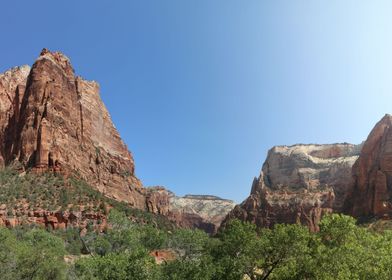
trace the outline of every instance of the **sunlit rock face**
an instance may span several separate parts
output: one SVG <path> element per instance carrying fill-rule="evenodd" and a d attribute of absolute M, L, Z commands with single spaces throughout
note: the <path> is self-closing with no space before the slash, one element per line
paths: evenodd
<path fill-rule="evenodd" d="M 392 115 L 385 115 L 376 125 L 371 132 L 364 144 L 359 158 L 353 167 L 353 184 L 345 204 L 345 212 L 358 218 L 375 217 L 379 217 L 390 218 L 392 214 Z"/>
<path fill-rule="evenodd" d="M 134 162 L 131 154 L 122 140 L 112 122 L 110 116 L 99 95 L 99 85 L 95 82 L 86 81 L 75 75 L 69 59 L 61 53 L 48 51 L 44 49 L 32 67 L 25 66 L 11 69 L 0 76 L 0 121 L 2 141 L 1 150 L 1 163 L 9 164 L 16 160 L 22 163 L 23 167 L 38 171 L 51 170 L 57 172 L 76 174 L 105 194 L 118 200 L 125 201 L 138 208 L 145 209 L 145 198 L 141 183 L 134 175 Z"/>
<path fill-rule="evenodd" d="M 163 187 L 154 187 L 148 188 L 147 203 L 147 207 L 150 212 L 166 216 L 178 226 L 185 228 L 197 228 L 203 230 L 208 233 L 212 234 L 216 233 L 221 223 L 229 212 L 237 205 L 232 201 L 209 195 L 187 195 L 183 197 L 179 197 L 174 194 Z"/>
<path fill-rule="evenodd" d="M 344 143 L 343 144 L 311 145 L 278 146 L 271 149 L 263 166 L 260 176 L 254 180 L 250 196 L 241 204 L 237 206 L 228 215 L 225 222 L 231 219 L 236 218 L 254 223 L 262 227 L 271 227 L 278 223 L 300 223 L 306 225 L 313 231 L 318 231 L 318 224 L 323 214 L 335 211 L 341 211 L 352 182 L 351 170 L 353 165 L 358 158 L 361 146 Z"/>
<path fill-rule="evenodd" d="M 209 233 L 215 233 L 226 216 L 236 205 L 233 201 L 220 198 L 215 196 L 203 195 L 187 195 L 183 197 L 179 197 L 172 195 L 170 198 L 170 210 L 172 217 L 175 217 L 176 222 L 181 226 L 192 228 L 199 228 L 204 230 Z"/>
<path fill-rule="evenodd" d="M 181 198 L 161 187 L 145 189 L 135 175 L 135 164 L 132 156 L 113 124 L 110 115 L 100 97 L 99 83 L 85 80 L 75 75 L 70 59 L 60 52 L 52 52 L 44 48 L 32 67 L 26 66 L 13 68 L 0 75 L 0 167 L 17 163 L 21 171 L 30 170 L 34 172 L 54 172 L 81 178 L 108 197 L 127 202 L 130 206 L 168 217 L 180 226 L 203 229 L 210 233 L 214 232 L 228 212 L 235 206 L 233 202 L 210 196 L 188 196 Z M 61 220 L 66 220 L 61 213 L 53 213 L 41 208 L 39 213 L 32 215 L 31 221 L 42 224 L 42 217 L 55 216 Z M 17 220 L 9 224 L 6 216 L 0 216 L 5 220 L 0 225 L 15 224 Z M 53 222 L 55 228 L 57 224 L 72 224 L 67 222 Z M 24 216 L 26 212 L 17 212 Z"/>

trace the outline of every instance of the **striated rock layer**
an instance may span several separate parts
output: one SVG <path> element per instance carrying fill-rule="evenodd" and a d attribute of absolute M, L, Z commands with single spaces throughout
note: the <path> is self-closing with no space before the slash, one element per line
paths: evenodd
<path fill-rule="evenodd" d="M 172 220 L 176 221 L 179 226 L 190 228 L 199 228 L 211 234 L 216 233 L 222 222 L 226 216 L 236 205 L 233 201 L 220 198 L 215 196 L 203 195 L 187 195 L 183 197 L 178 197 L 174 195 L 171 195 L 170 200 L 170 213 L 169 217 L 175 217 Z"/>
<path fill-rule="evenodd" d="M 278 146 L 271 149 L 263 166 L 260 176 L 254 180 L 250 196 L 241 204 L 235 207 L 226 218 L 226 222 L 233 218 L 237 218 L 254 223 L 262 227 L 270 227 L 278 223 L 302 223 L 314 231 L 318 231 L 318 224 L 323 214 L 335 211 L 342 211 L 346 196 L 352 182 L 351 175 L 352 166 L 358 157 L 361 146 L 344 143 L 343 144 L 315 145 Z"/>
<path fill-rule="evenodd" d="M 358 218 L 382 217 L 386 218 L 390 218 L 392 214 L 392 115 L 385 115 L 376 125 L 371 132 L 364 144 L 359 158 L 353 167 L 353 184 L 346 201 L 344 212 Z"/>
<path fill-rule="evenodd" d="M 221 223 L 229 212 L 235 207 L 235 203 L 233 201 L 220 198 L 215 196 L 203 195 L 187 195 L 183 197 L 179 197 L 162 187 L 154 187 L 148 189 L 147 202 L 148 211 L 158 214 L 164 215 L 174 222 L 180 227 L 187 228 L 199 228 L 211 234 L 216 233 Z"/>
<path fill-rule="evenodd" d="M 52 211 L 40 209 L 39 210 L 31 211 L 21 208 L 13 211 L 13 215 L 11 216 L 7 213 L 5 205 L 0 205 L 0 226 L 4 226 L 12 228 L 22 225 L 28 224 L 32 224 L 56 230 L 61 229 L 65 229 L 70 227 L 79 228 L 82 234 L 86 234 L 88 225 L 89 225 L 101 232 L 107 228 L 107 220 L 106 216 L 99 213 L 83 211 L 72 212 L 68 211 Z"/>

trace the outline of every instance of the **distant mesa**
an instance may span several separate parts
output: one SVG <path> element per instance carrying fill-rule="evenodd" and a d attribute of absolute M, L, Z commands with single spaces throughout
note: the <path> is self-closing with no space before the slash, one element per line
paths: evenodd
<path fill-rule="evenodd" d="M 185 195 L 184 197 L 170 196 L 170 211 L 181 226 L 190 227 L 189 222 L 191 221 L 195 224 L 199 225 L 196 227 L 203 229 L 207 232 L 212 233 L 216 233 L 226 216 L 236 205 L 233 201 L 222 199 L 218 197 L 209 195 Z"/>
<path fill-rule="evenodd" d="M 221 198 L 217 196 L 209 195 L 194 195 L 188 194 L 183 197 L 183 198 L 190 199 L 195 199 L 212 200 L 220 200 L 229 201 L 233 202 L 233 201 Z"/>

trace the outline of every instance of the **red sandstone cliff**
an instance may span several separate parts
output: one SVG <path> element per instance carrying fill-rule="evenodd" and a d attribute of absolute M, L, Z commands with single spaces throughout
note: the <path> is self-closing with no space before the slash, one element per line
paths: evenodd
<path fill-rule="evenodd" d="M 44 49 L 32 67 L 26 66 L 14 68 L 0 75 L 0 166 L 18 163 L 22 170 L 32 170 L 36 172 L 53 172 L 76 176 L 85 180 L 90 185 L 108 197 L 121 201 L 127 202 L 130 206 L 168 217 L 179 226 L 200 228 L 213 232 L 229 210 L 234 206 L 232 202 L 229 208 L 219 207 L 223 203 L 217 202 L 220 214 L 211 211 L 211 218 L 205 210 L 210 208 L 211 200 L 198 200 L 198 206 L 190 207 L 181 206 L 173 200 L 175 196 L 164 188 L 144 188 L 136 176 L 133 158 L 113 124 L 110 116 L 100 97 L 99 86 L 96 82 L 84 80 L 80 77 L 76 77 L 70 61 L 64 54 Z M 16 213 L 30 221 L 36 221 L 40 224 L 54 224 L 54 228 L 75 224 L 74 216 L 42 209 L 33 213 L 20 208 Z M 19 220 L 0 213 L 0 224 L 17 224 Z M 77 223 L 88 219 L 80 213 Z M 7 210 L 10 206 L 5 205 Z"/>
<path fill-rule="evenodd" d="M 254 223 L 262 227 L 271 227 L 278 223 L 300 223 L 306 225 L 313 231 L 318 231 L 318 224 L 323 214 L 335 211 L 341 211 L 348 191 L 351 184 L 351 169 L 353 164 L 358 157 L 360 146 L 348 144 L 332 144 L 330 145 L 308 145 L 280 146 L 272 148 L 269 152 L 259 177 L 254 180 L 250 196 L 241 204 L 237 206 L 228 215 L 225 222 L 231 219 L 236 218 Z"/>
<path fill-rule="evenodd" d="M 88 82 L 76 76 L 68 58 L 62 54 L 44 49 L 27 76 L 27 68 L 11 73 L 15 81 L 10 85 L 3 86 L 2 104 L 11 104 L 0 111 L 0 120 L 9 120 L 0 122 L 2 126 L 3 143 L 1 152 L 4 164 L 9 164 L 16 160 L 22 163 L 25 168 L 32 168 L 37 171 L 53 170 L 59 172 L 77 174 L 99 190 L 109 196 L 129 203 L 133 206 L 141 209 L 145 208 L 145 203 L 143 191 L 140 181 L 134 176 L 134 164 L 132 156 L 121 139 L 111 120 L 110 116 L 100 98 L 99 93 L 99 85 L 94 82 Z"/>
<path fill-rule="evenodd" d="M 106 108 L 100 98 L 98 84 L 75 76 L 70 61 L 65 55 L 44 49 L 32 67 L 26 66 L 13 68 L 0 75 L 0 167 L 16 162 L 22 165 L 22 170 L 31 169 L 37 172 L 51 171 L 75 175 L 84 179 L 92 186 L 109 197 L 125 202 L 134 207 L 168 217 L 179 225 L 186 227 L 199 227 L 213 233 L 225 215 L 234 205 L 229 201 L 199 197 L 177 197 L 163 188 L 146 189 L 136 177 L 133 158 L 113 124 Z M 277 223 L 303 223 L 315 231 L 323 214 L 334 211 L 347 213 L 359 218 L 366 217 L 378 217 L 389 218 L 392 212 L 392 116 L 386 115 L 374 128 L 362 148 L 351 144 L 313 145 L 302 145 L 274 147 L 269 153 L 259 178 L 255 179 L 250 196 L 240 205 L 230 212 L 226 220 L 236 217 L 263 226 L 270 227 Z M 47 223 L 61 224 L 69 218 L 66 213 L 55 213 L 43 209 L 35 212 L 26 212 L 29 219 Z M 18 212 L 22 217 L 24 212 Z"/>
<path fill-rule="evenodd" d="M 25 65 L 25 66 L 13 68 L 0 75 L 0 165 L 4 167 L 5 161 L 4 157 L 5 155 L 5 147 L 6 142 L 5 140 L 6 136 L 5 132 L 10 122 L 15 122 L 15 118 L 19 115 L 20 104 L 22 100 L 25 90 L 27 79 L 30 72 L 30 66 Z"/>
<path fill-rule="evenodd" d="M 364 144 L 359 158 L 353 167 L 353 184 L 345 204 L 345 212 L 357 218 L 378 217 L 390 218 L 392 214 L 392 115 L 385 115 L 376 125 L 371 132 Z"/>
<path fill-rule="evenodd" d="M 199 227 L 213 233 L 225 215 L 233 206 L 232 202 L 196 197 L 179 198 L 163 188 L 146 189 L 136 177 L 133 158 L 113 124 L 106 108 L 100 98 L 98 84 L 75 76 L 70 60 L 64 55 L 44 49 L 32 67 L 26 66 L 13 68 L 0 75 L 0 167 L 16 162 L 21 164 L 21 170 L 31 169 L 37 172 L 49 171 L 75 175 L 86 180 L 90 185 L 111 198 L 127 202 L 130 206 L 168 217 L 179 225 L 186 227 Z M 259 179 L 255 179 L 250 196 L 227 215 L 227 220 L 235 217 L 269 227 L 277 223 L 303 223 L 315 231 L 323 214 L 334 211 L 347 213 L 357 217 L 389 217 L 392 213 L 392 116 L 386 115 L 375 127 L 362 147 L 349 144 L 280 146 L 270 150 Z M 35 213 L 28 213 L 30 220 L 44 221 L 65 220 L 63 213 L 55 213 L 42 209 Z"/>

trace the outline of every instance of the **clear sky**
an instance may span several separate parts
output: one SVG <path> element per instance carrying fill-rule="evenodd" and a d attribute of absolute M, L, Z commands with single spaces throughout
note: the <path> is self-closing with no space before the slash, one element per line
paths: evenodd
<path fill-rule="evenodd" d="M 313 1 L 210 0 L 70 1 L 13 1 L 2 2 L 0 13 L 1 38 L 0 51 L 0 71 L 22 64 L 32 64 L 43 47 L 62 51 L 70 57 L 77 74 L 100 83 L 102 97 L 110 112 L 114 122 L 135 158 L 137 175 L 146 186 L 163 185 L 180 195 L 189 194 L 213 194 L 240 202 L 249 194 L 253 177 L 258 175 L 268 149 L 275 145 L 289 145 L 297 143 L 325 143 L 344 142 L 359 143 L 364 140 L 376 122 L 386 113 L 392 113 L 392 1 L 347 1 L 343 0 Z"/>

